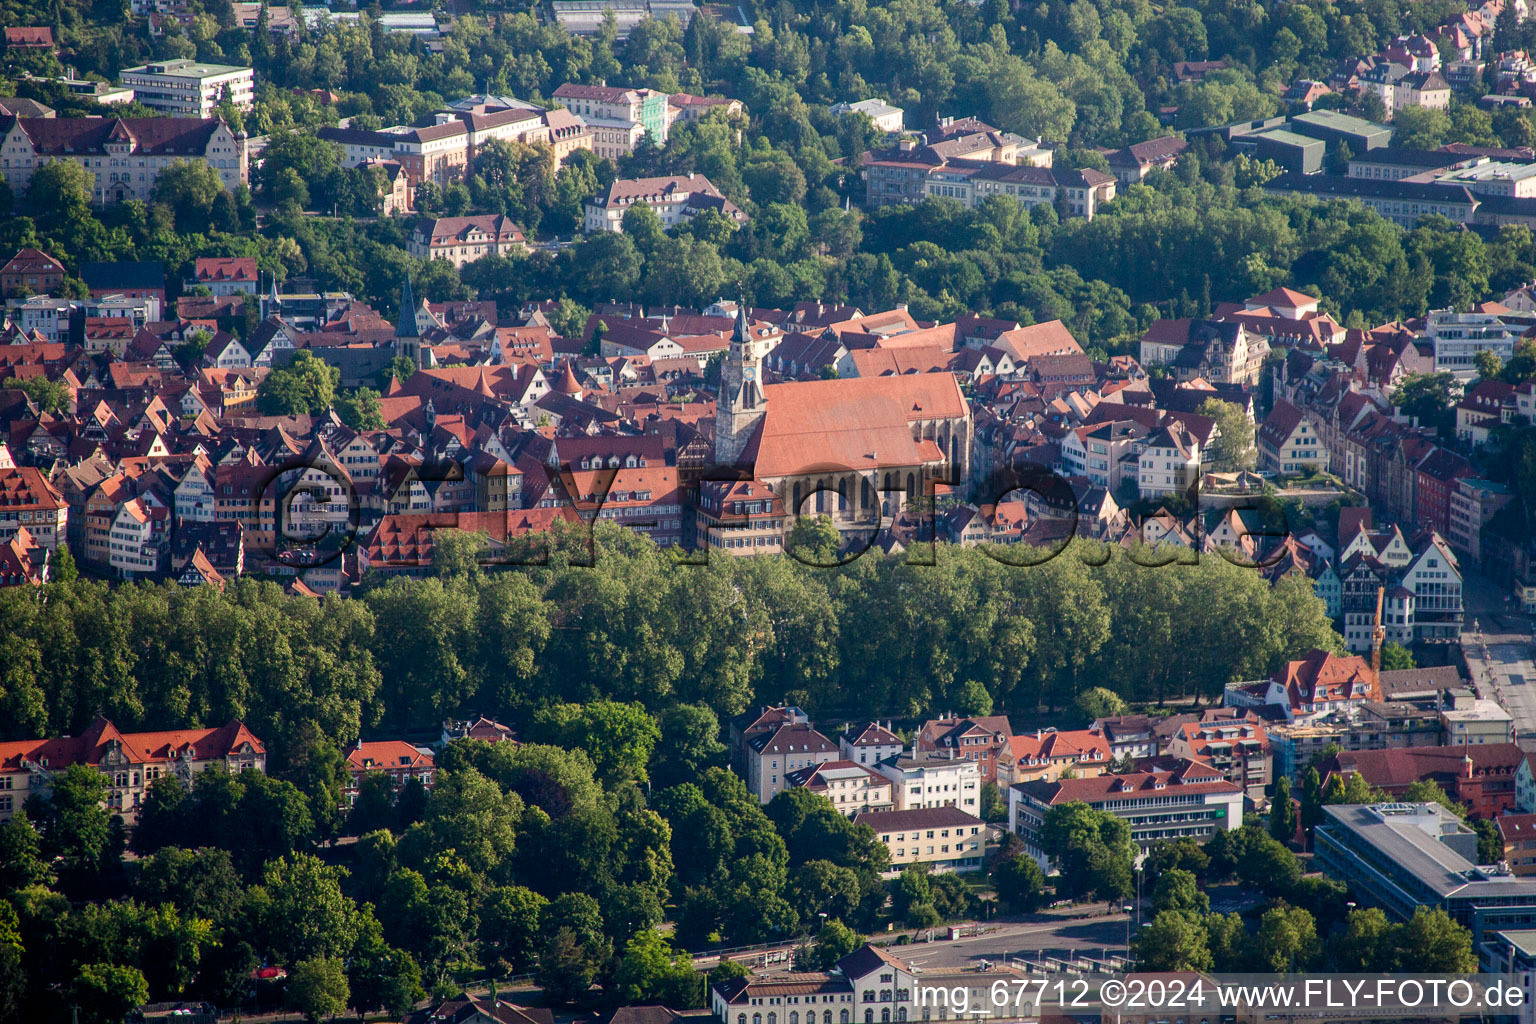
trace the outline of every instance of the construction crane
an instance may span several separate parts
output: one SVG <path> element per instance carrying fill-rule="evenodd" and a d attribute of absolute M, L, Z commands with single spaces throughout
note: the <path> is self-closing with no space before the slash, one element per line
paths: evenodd
<path fill-rule="evenodd" d="M 1371 662 L 1372 670 L 1378 681 L 1381 668 L 1382 649 L 1385 638 L 1385 631 L 1383 621 L 1384 587 L 1378 587 L 1375 614 L 1372 635 Z"/>

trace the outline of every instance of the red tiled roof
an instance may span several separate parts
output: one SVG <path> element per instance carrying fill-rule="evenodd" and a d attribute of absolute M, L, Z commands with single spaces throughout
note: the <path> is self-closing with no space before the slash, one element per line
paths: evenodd
<path fill-rule="evenodd" d="M 870 469 L 881 467 L 913 467 L 928 462 L 911 435 L 913 422 L 965 418 L 968 405 L 952 373 L 930 373 L 774 384 L 764 387 L 767 412 L 744 458 L 754 462 L 759 480 L 793 476 L 830 466 Z"/>
<path fill-rule="evenodd" d="M 1105 775 L 1092 778 L 1065 779 L 1054 782 L 1036 782 L 1020 784 L 1023 791 L 1049 805 L 1080 801 L 1091 805 L 1113 799 L 1151 798 L 1158 793 L 1173 790 L 1181 794 L 1240 793 L 1240 788 L 1224 779 L 1219 771 L 1203 763 L 1188 761 L 1182 769 L 1139 772 L 1120 775 Z"/>
<path fill-rule="evenodd" d="M 1100 733 L 1090 730 L 1074 730 L 1012 736 L 1008 744 L 1009 753 L 1016 762 L 1042 762 L 1057 758 L 1071 758 L 1077 760 L 1096 760 L 1109 761 L 1113 756 L 1106 738 Z"/>
<path fill-rule="evenodd" d="M 1025 361 L 1037 356 L 1046 355 L 1081 354 L 1083 349 L 1062 321 L 1053 320 L 1044 323 L 1032 325 L 1005 332 L 997 337 L 995 344 L 1011 353 L 1016 360 Z"/>
<path fill-rule="evenodd" d="M 195 280 L 201 283 L 227 281 L 254 282 L 257 277 L 257 265 L 255 257 L 200 257 L 195 260 L 194 273 Z"/>
<path fill-rule="evenodd" d="M 401 740 L 384 740 L 380 741 L 358 741 L 345 752 L 349 771 L 358 772 L 404 767 L 417 768 L 429 768 L 435 765 L 433 754 Z"/>
<path fill-rule="evenodd" d="M 1497 822 L 1503 841 L 1507 844 L 1513 842 L 1529 842 L 1536 839 L 1536 814 L 1506 814 L 1498 817 Z"/>
<path fill-rule="evenodd" d="M 1296 709 L 1304 705 L 1351 700 L 1382 700 L 1380 685 L 1369 665 L 1363 658 L 1351 655 L 1340 656 L 1316 648 L 1301 659 L 1289 662 L 1273 679 L 1286 688 L 1291 706 Z"/>
<path fill-rule="evenodd" d="M 1261 295 L 1253 297 L 1247 300 L 1247 305 L 1266 306 L 1277 306 L 1294 307 L 1318 303 L 1317 298 L 1286 287 L 1279 287 Z"/>
<path fill-rule="evenodd" d="M 904 830 L 955 827 L 979 827 L 984 824 L 982 820 L 952 805 L 906 810 L 880 811 L 862 811 L 854 817 L 854 825 L 868 825 L 878 833 Z"/>
<path fill-rule="evenodd" d="M 53 739 L 37 739 L 0 743 L 0 771 L 19 771 L 23 760 L 40 762 L 45 757 L 51 770 L 74 764 L 98 764 L 110 745 L 117 744 L 130 763 L 145 764 L 171 761 L 186 754 L 197 760 L 227 757 L 246 743 L 258 754 L 266 752 L 264 746 L 240 721 L 233 721 L 216 728 L 121 734 L 106 718 L 98 716 L 81 736 Z"/>
<path fill-rule="evenodd" d="M 40 156 L 105 156 L 108 139 L 125 139 L 132 142 L 136 154 L 204 157 L 212 135 L 223 125 L 219 119 L 173 118 L 36 118 L 0 119 L 0 134 L 18 122 Z"/>
<path fill-rule="evenodd" d="M 1385 789 L 1401 788 L 1419 780 L 1456 779 L 1463 776 L 1467 759 L 1471 759 L 1474 775 L 1488 773 L 1512 775 L 1525 758 L 1523 750 L 1514 742 L 1448 747 L 1419 747 L 1341 752 L 1330 759 L 1324 776 L 1337 772 L 1360 775 L 1373 786 Z"/>

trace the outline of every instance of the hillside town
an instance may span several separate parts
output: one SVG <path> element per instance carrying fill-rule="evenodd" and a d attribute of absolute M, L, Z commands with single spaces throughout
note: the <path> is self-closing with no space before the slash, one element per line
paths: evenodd
<path fill-rule="evenodd" d="M 1536 24 L 1524 0 L 1166 5 L 833 0 L 820 6 L 604 0 L 364 7 L 155 0 L 113 5 L 7 0 L 0 83 L 0 1023 L 367 1019 L 424 1024 L 881 1024 L 986 1017 L 1012 1024 L 1119 1024 L 1108 981 L 1292 975 L 1494 976 L 1536 1001 L 1536 69 Z M 996 996 L 1081 979 L 1088 1004 Z M 1183 1024 L 1189 1013 L 1141 1007 L 1128 1019 Z M 1492 1024 L 1530 1024 L 1528 1009 L 1480 1010 Z M 1461 1020 L 1442 1006 L 1381 1019 Z M 1274 1019 L 1245 1005 L 1221 1022 Z"/>

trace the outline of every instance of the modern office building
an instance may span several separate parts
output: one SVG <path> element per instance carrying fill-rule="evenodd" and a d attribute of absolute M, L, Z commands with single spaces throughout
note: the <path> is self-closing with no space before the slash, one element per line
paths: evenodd
<path fill-rule="evenodd" d="M 1357 900 L 1380 907 L 1397 920 L 1410 918 L 1418 906 L 1439 907 L 1472 931 L 1475 948 L 1494 932 L 1536 927 L 1536 879 L 1518 877 L 1502 865 L 1477 865 L 1477 834 L 1450 811 L 1434 803 L 1390 803 L 1366 805 L 1336 805 L 1323 807 L 1324 820 L 1315 830 L 1315 863 L 1327 877 L 1346 883 Z"/>
<path fill-rule="evenodd" d="M 252 109 L 254 98 L 254 73 L 251 68 L 207 63 L 186 59 L 154 62 L 120 71 L 121 86 L 132 88 L 136 100 L 153 109 L 174 115 L 209 119 L 215 114 L 227 92 L 236 109 L 247 112 Z"/>
<path fill-rule="evenodd" d="M 1132 838 L 1143 852 L 1159 841 L 1192 838 L 1202 843 L 1220 830 L 1235 830 L 1242 825 L 1244 796 L 1241 787 L 1225 780 L 1219 770 L 1201 762 L 1186 761 L 1177 769 L 1016 784 L 1009 789 L 1009 829 L 1024 840 L 1026 851 L 1049 871 L 1049 859 L 1041 847 L 1039 834 L 1046 815 L 1052 807 L 1077 801 L 1124 819 L 1131 826 Z"/>

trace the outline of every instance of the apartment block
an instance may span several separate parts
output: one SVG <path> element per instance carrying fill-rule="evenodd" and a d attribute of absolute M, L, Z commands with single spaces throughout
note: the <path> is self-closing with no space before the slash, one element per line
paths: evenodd
<path fill-rule="evenodd" d="M 146 106 L 174 116 L 212 118 L 227 95 L 237 110 L 250 111 L 254 101 L 254 71 L 250 68 L 180 59 L 156 62 L 122 70 L 119 76 L 122 86 L 133 88 L 135 99 Z"/>

